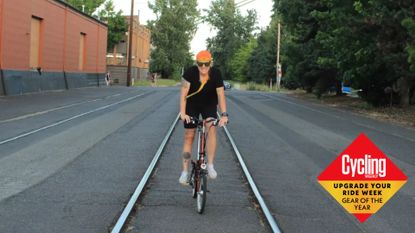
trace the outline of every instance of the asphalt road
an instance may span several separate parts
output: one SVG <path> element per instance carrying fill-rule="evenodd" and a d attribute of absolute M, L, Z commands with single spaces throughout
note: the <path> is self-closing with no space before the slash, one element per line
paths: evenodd
<path fill-rule="evenodd" d="M 111 87 L 107 88 L 92 88 L 10 97 L 0 97 L 0 232 L 107 232 L 115 222 L 146 169 L 178 111 L 178 88 L 133 88 Z M 277 222 L 284 232 L 414 232 L 415 212 L 415 188 L 414 173 L 415 131 L 361 117 L 350 113 L 303 102 L 284 95 L 233 91 L 226 91 L 230 116 L 229 129 L 254 179 Z M 227 139 L 220 129 L 217 162 L 218 180 L 209 181 L 209 195 L 205 215 L 197 215 L 189 189 L 178 184 L 180 165 L 178 157 L 180 153 L 183 130 L 180 124 L 175 130 L 156 171 L 134 217 L 130 223 L 129 232 L 187 232 L 195 229 L 193 222 L 201 223 L 203 232 L 264 232 L 268 231 L 255 207 Z M 381 210 L 362 224 L 344 210 L 317 182 L 317 176 L 362 132 L 369 136 L 408 177 L 408 182 Z"/>
<path fill-rule="evenodd" d="M 208 189 L 206 206 L 203 215 L 196 213 L 196 199 L 192 199 L 192 192 L 190 186 L 183 186 L 178 184 L 181 164 L 180 154 L 182 149 L 184 132 L 182 122 L 179 122 L 164 152 L 157 169 L 138 207 L 135 215 L 128 228 L 128 232 L 141 233 L 175 232 L 186 233 L 198 232 L 202 233 L 219 232 L 239 232 L 243 233 L 260 232 L 267 232 L 268 228 L 264 226 L 263 221 L 259 215 L 242 174 L 241 170 L 237 163 L 230 145 L 223 131 L 218 132 L 219 139 L 215 169 L 219 172 L 217 179 L 213 180 L 208 179 Z M 197 151 L 196 142 L 192 151 Z"/>
<path fill-rule="evenodd" d="M 40 105 L 39 109 L 33 108 L 36 112 L 82 102 L 86 102 L 75 106 L 23 119 L 0 124 L 1 139 L 5 139 L 85 112 L 135 96 L 142 95 L 132 100 L 92 113 L 57 126 L 0 146 L 1 153 L 0 166 L 0 232 L 106 232 L 113 225 L 145 171 L 173 119 L 177 114 L 176 91 L 166 89 L 158 90 L 115 88 L 85 89 L 59 93 L 3 98 L 1 102 L 1 110 L 6 106 L 10 107 L 7 117 L 2 115 L 2 119 L 10 119 L 33 113 L 32 109 L 26 111 L 26 106 Z M 12 108 L 19 114 L 13 114 Z M 21 127 L 13 127 L 12 123 Z M 158 112 L 163 109 L 163 113 Z"/>
<path fill-rule="evenodd" d="M 244 156 L 257 184 L 281 228 L 285 232 L 414 232 L 413 222 L 415 222 L 415 187 L 414 174 L 415 131 L 383 123 L 346 112 L 300 101 L 283 95 L 233 91 L 228 93 L 229 111 L 232 119 L 229 129 L 233 136 L 239 149 Z M 362 131 L 408 176 L 408 181 L 400 191 L 374 215 L 362 224 L 344 210 L 317 182 L 317 177 Z"/>

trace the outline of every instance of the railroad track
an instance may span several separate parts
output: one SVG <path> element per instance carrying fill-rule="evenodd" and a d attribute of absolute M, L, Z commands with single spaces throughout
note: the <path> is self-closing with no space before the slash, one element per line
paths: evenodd
<path fill-rule="evenodd" d="M 162 154 L 179 120 L 179 115 L 177 115 L 152 160 L 148 168 L 136 188 L 134 192 L 117 221 L 115 225 L 111 228 L 113 233 L 123 232 L 135 205 L 143 193 L 153 173 Z M 232 146 L 234 153 L 252 192 L 256 201 L 260 207 L 260 209 L 270 229 L 274 232 L 281 232 L 276 222 L 268 208 L 246 166 L 242 156 L 239 151 L 228 129 L 224 127 L 225 132 Z M 0 145 L 6 144 L 49 129 L 86 116 L 95 113 L 111 108 L 117 105 L 121 105 L 137 99 L 150 93 L 140 93 L 142 94 L 135 95 L 91 110 L 74 116 L 69 117 L 36 129 L 20 134 L 16 136 L 0 140 Z M 49 111 L 44 112 L 46 113 L 60 109 L 53 109 Z M 33 115 L 22 117 L 21 119 L 31 117 Z M 69 105 L 64 107 L 67 108 L 75 106 L 73 105 Z M 12 120 L 21 120 L 19 118 Z M 41 114 L 34 114 L 33 116 Z"/>
<path fill-rule="evenodd" d="M 142 197 L 144 191 L 152 175 L 156 168 L 157 164 L 160 159 L 167 144 L 179 120 L 179 114 L 178 114 L 169 129 L 157 151 L 154 156 L 150 164 L 131 197 L 118 219 L 115 224 L 112 228 L 111 233 L 117 233 L 125 231 L 127 227 L 129 218 L 130 218 L 136 204 Z M 276 233 L 281 232 L 276 221 L 272 215 L 254 181 L 243 159 L 243 157 L 239 151 L 229 131 L 225 125 L 224 129 L 229 141 L 236 156 L 238 162 L 249 185 L 249 187 L 254 195 L 255 200 L 258 204 L 262 213 L 266 220 L 266 222 L 271 230 Z"/>

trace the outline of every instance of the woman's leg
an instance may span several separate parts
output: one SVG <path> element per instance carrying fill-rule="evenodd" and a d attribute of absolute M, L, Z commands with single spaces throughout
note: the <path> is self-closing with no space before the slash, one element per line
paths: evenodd
<path fill-rule="evenodd" d="M 208 159 L 208 164 L 213 165 L 215 157 L 216 149 L 216 127 L 214 126 L 210 127 L 211 123 L 207 125 L 207 129 L 209 129 L 207 141 L 207 146 L 206 144 Z"/>
<path fill-rule="evenodd" d="M 209 129 L 207 140 L 206 148 L 207 148 L 208 163 L 207 167 L 208 171 L 208 176 L 213 179 L 214 179 L 217 177 L 217 173 L 214 168 L 214 162 L 216 150 L 216 137 L 217 139 L 216 132 L 216 127 L 210 127 L 211 124 L 207 124 L 207 129 Z"/>
<path fill-rule="evenodd" d="M 188 171 L 189 163 L 191 158 L 192 148 L 193 143 L 196 129 L 195 128 L 191 128 L 189 129 L 185 128 L 184 140 L 182 158 L 183 158 L 183 162 L 182 165 L 183 171 Z"/>

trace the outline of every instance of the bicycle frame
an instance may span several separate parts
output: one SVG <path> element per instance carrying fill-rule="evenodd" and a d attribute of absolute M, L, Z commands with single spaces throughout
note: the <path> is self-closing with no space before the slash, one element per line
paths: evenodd
<path fill-rule="evenodd" d="M 207 187 L 207 165 L 205 159 L 206 153 L 205 153 L 207 134 L 209 131 L 211 126 L 217 124 L 217 119 L 205 120 L 200 121 L 197 119 L 192 119 L 193 123 L 196 123 L 197 127 L 197 133 L 198 141 L 197 148 L 198 146 L 197 161 L 192 160 L 192 170 L 191 175 L 189 178 L 189 183 L 192 187 L 193 191 L 193 198 L 196 198 L 197 208 L 198 213 L 202 214 L 204 210 L 206 201 L 206 193 L 208 192 Z M 212 121 L 212 125 L 208 127 L 205 124 Z"/>
<path fill-rule="evenodd" d="M 193 193 L 193 198 L 197 198 L 197 209 L 199 214 L 203 213 L 206 201 L 206 193 L 208 192 L 207 187 L 207 175 L 208 173 L 207 168 L 207 164 L 205 158 L 206 154 L 205 150 L 206 146 L 207 135 L 209 131 L 211 126 L 217 125 L 217 119 L 203 120 L 201 121 L 197 119 L 192 119 L 192 122 L 197 125 L 197 133 L 198 141 L 197 148 L 198 146 L 197 156 L 196 160 L 192 160 L 192 170 L 191 174 L 189 178 L 189 183 L 192 187 Z M 212 121 L 212 125 L 208 126 L 206 124 Z"/>
<path fill-rule="evenodd" d="M 206 169 L 205 154 L 205 148 L 206 136 L 205 129 L 206 131 L 205 123 L 205 119 L 204 121 L 203 119 L 201 127 L 199 124 L 198 129 L 198 147 L 197 145 L 198 150 L 197 157 L 198 165 L 199 165 L 201 169 Z"/>
<path fill-rule="evenodd" d="M 206 133 L 205 120 L 201 121 L 197 121 L 197 138 L 198 136 L 197 145 L 197 150 L 198 148 L 196 161 L 193 160 L 191 161 L 192 165 L 192 172 L 190 178 L 191 180 L 193 176 L 195 178 L 189 182 L 192 186 L 197 184 L 201 175 L 207 174 L 205 156 L 205 151 Z"/>

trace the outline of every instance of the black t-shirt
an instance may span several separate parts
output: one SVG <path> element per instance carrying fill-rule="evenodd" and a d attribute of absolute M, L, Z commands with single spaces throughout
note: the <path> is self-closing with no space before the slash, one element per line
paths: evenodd
<path fill-rule="evenodd" d="M 221 73 L 217 68 L 211 67 L 209 71 L 209 78 L 207 82 L 203 88 L 200 92 L 192 96 L 187 99 L 187 104 L 194 106 L 210 106 L 218 104 L 218 99 L 217 95 L 216 88 L 223 87 L 223 81 Z M 197 66 L 193 66 L 187 69 L 183 75 L 183 78 L 190 83 L 190 87 L 188 95 L 190 95 L 198 90 L 201 86 L 200 77 L 199 71 Z"/>

